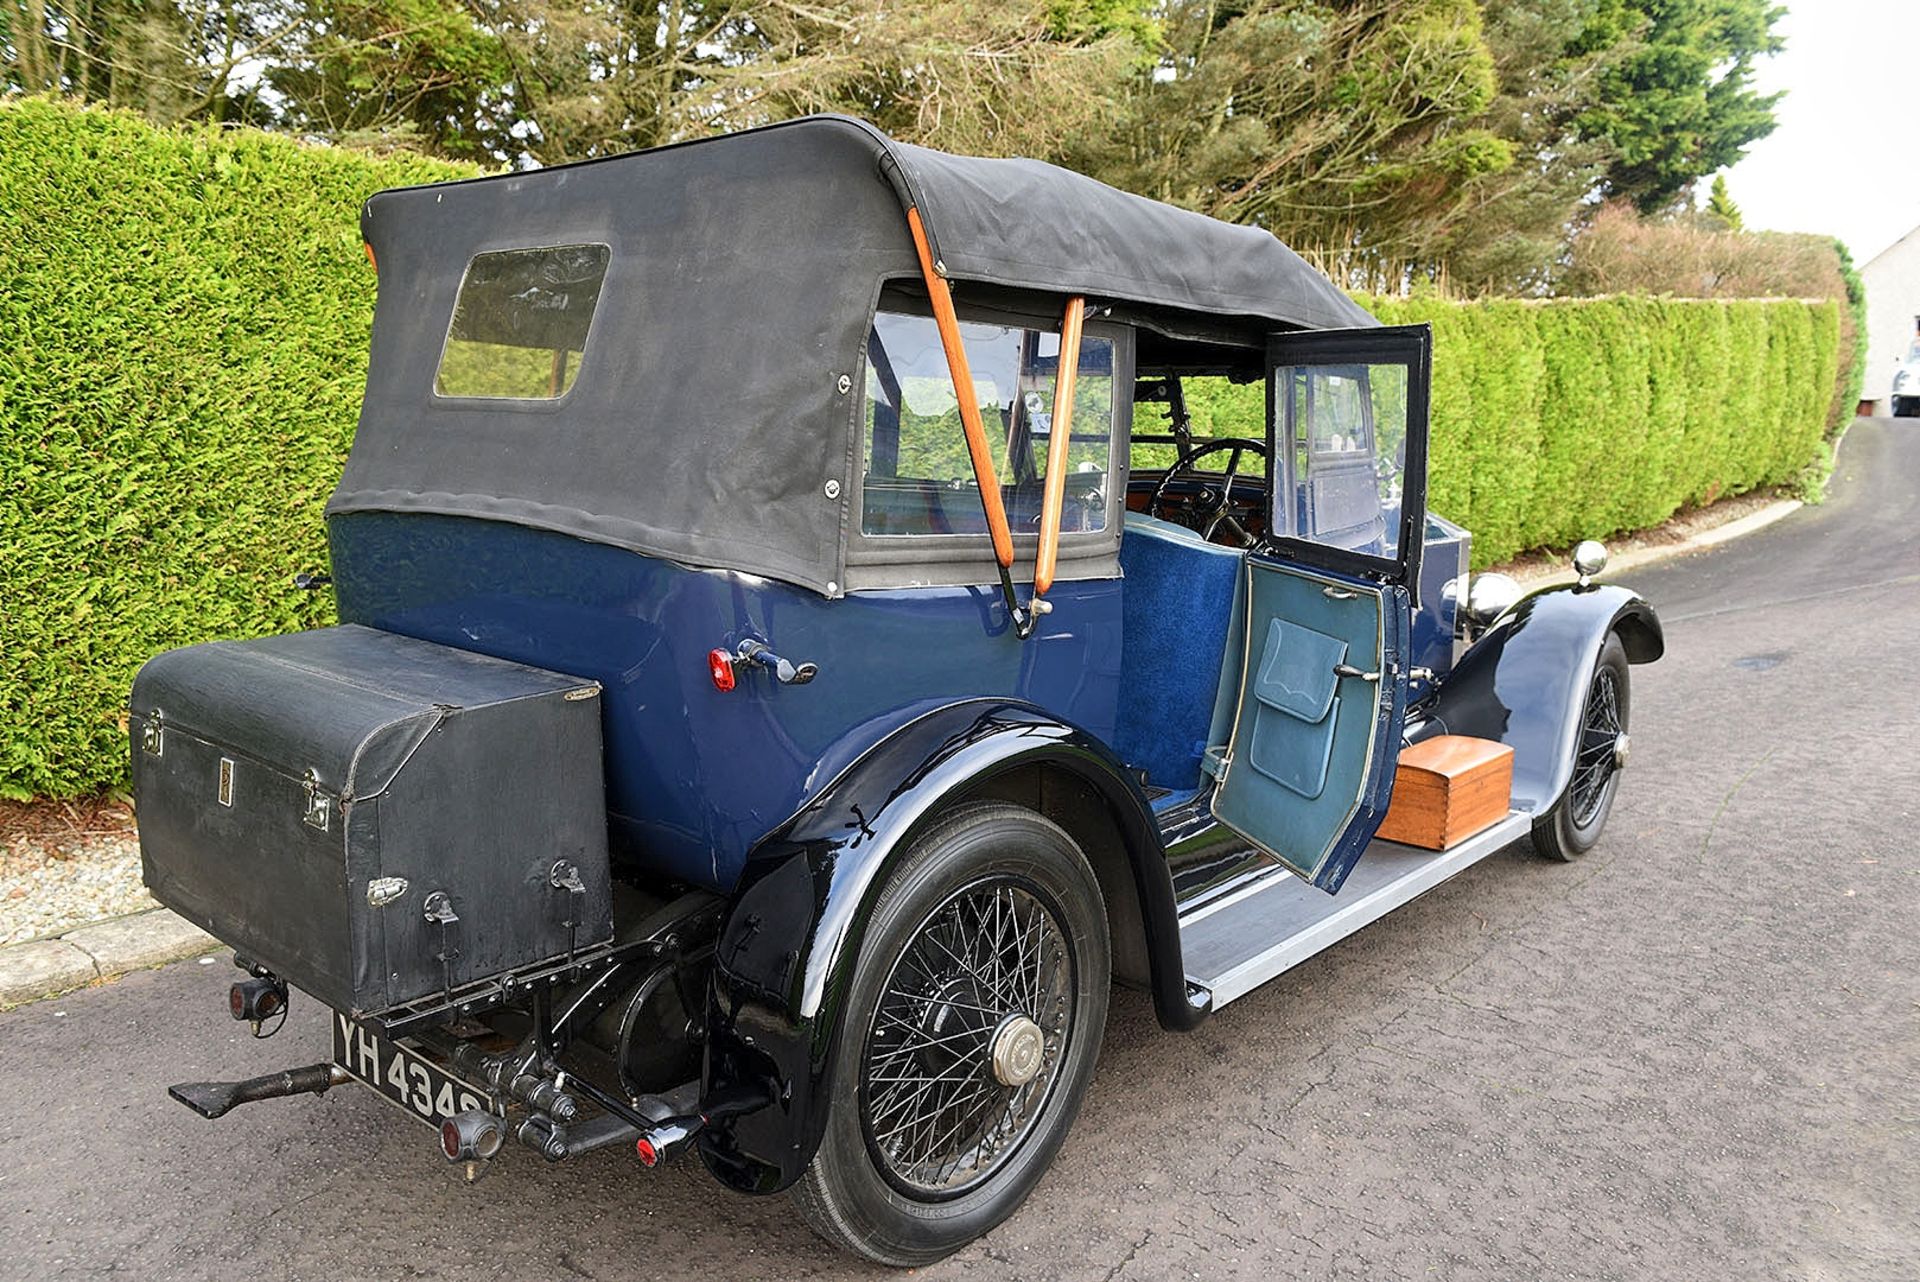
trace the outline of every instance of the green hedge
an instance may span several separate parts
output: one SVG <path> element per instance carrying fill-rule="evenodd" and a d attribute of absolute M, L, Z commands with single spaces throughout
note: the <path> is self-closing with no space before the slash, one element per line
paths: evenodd
<path fill-rule="evenodd" d="M 1474 531 L 1476 564 L 1493 564 L 1523 551 L 1659 524 L 1684 506 L 1760 487 L 1792 482 L 1819 454 L 1838 371 L 1839 302 L 1608 298 L 1543 302 L 1408 300 L 1375 301 L 1371 308 L 1387 323 L 1431 322 L 1436 332 L 1430 506 Z"/>
<path fill-rule="evenodd" d="M 33 99 L 0 104 L 0 537 L 0 796 L 72 795 L 120 782 L 126 770 L 122 718 L 130 676 L 149 653 L 195 640 L 291 630 L 324 622 L 326 598 L 288 590 L 292 572 L 325 564 L 321 512 L 351 437 L 364 376 L 375 279 L 358 238 L 358 205 L 377 189 L 473 172 L 416 158 L 378 159 L 253 132 L 162 132 L 132 116 Z"/>
<path fill-rule="evenodd" d="M 328 600 L 288 589 L 292 573 L 324 563 L 321 511 L 349 444 L 362 386 L 374 280 L 357 237 L 357 206 L 373 190 L 472 172 L 412 157 L 379 159 L 256 133 L 162 132 L 130 116 L 32 99 L 0 104 L 0 583 L 0 797 L 76 795 L 125 778 L 123 710 L 131 675 L 148 654 L 205 638 L 275 633 L 327 622 Z M 1816 455 L 1835 382 L 1838 304 L 1617 299 L 1552 303 L 1392 301 L 1374 304 L 1387 322 L 1430 320 L 1436 329 L 1432 507 L 1474 529 L 1477 562 L 1497 561 L 1526 548 L 1657 523 L 1684 504 L 1791 478 Z M 1195 418 L 1226 434 L 1244 417 L 1258 433 L 1260 388 L 1222 386 L 1220 403 L 1196 403 Z"/>
<path fill-rule="evenodd" d="M 1389 324 L 1430 322 L 1435 332 L 1429 507 L 1473 530 L 1475 565 L 1496 564 L 1526 550 L 1655 525 L 1685 506 L 1763 486 L 1790 483 L 1820 455 L 1829 402 L 1844 391 L 1852 370 L 1838 370 L 1839 303 L 1605 298 L 1545 301 L 1367 300 L 1371 310 Z M 1211 380 L 1188 389 L 1188 407 L 1198 435 L 1262 435 L 1263 388 Z"/>

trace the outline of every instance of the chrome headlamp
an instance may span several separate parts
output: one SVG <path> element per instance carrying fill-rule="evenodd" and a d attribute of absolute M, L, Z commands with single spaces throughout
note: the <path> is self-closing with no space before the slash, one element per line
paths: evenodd
<path fill-rule="evenodd" d="M 1454 605 L 1458 615 L 1464 617 L 1474 631 L 1484 629 L 1514 605 L 1524 592 L 1520 584 L 1509 576 L 1497 573 L 1481 573 L 1450 580 L 1443 589 L 1443 597 Z"/>
<path fill-rule="evenodd" d="M 1487 573 L 1473 576 L 1468 593 L 1468 611 L 1478 624 L 1486 627 L 1514 606 L 1524 593 L 1518 581 L 1505 574 Z"/>

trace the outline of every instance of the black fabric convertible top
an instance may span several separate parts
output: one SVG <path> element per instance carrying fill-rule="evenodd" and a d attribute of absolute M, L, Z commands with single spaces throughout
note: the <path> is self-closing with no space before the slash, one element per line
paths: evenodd
<path fill-rule="evenodd" d="M 1272 235 L 1159 204 L 1041 162 L 959 157 L 894 142 L 861 121 L 816 116 L 767 128 L 552 169 L 384 192 L 366 203 L 361 228 L 378 261 L 380 283 L 366 396 L 354 447 L 327 512 L 419 511 L 507 520 L 698 565 L 747 571 L 837 595 L 859 500 L 859 416 L 867 334 L 882 283 L 920 277 L 903 205 L 918 207 L 938 264 L 964 305 L 967 281 L 1249 321 L 1257 328 L 1348 328 L 1376 322 Z M 611 253 L 572 389 L 556 400 L 485 400 L 435 395 L 435 377 L 463 273 L 476 253 L 546 246 L 605 244 Z"/>

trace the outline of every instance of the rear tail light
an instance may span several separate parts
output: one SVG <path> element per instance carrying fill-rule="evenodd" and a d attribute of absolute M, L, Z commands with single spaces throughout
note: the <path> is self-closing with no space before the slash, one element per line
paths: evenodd
<path fill-rule="evenodd" d="M 716 648 L 709 651 L 708 657 L 709 673 L 716 690 L 725 693 L 735 689 L 736 679 L 733 656 L 726 649 Z"/>
<path fill-rule="evenodd" d="M 636 1142 L 636 1152 L 640 1160 L 645 1167 L 652 1168 L 656 1167 L 659 1161 L 659 1154 L 656 1148 L 649 1138 L 642 1136 Z"/>
<path fill-rule="evenodd" d="M 283 1012 L 287 1002 L 287 993 L 284 985 L 274 978 L 256 977 L 234 983 L 229 989 L 229 1008 L 233 1019 L 258 1024 Z"/>
<path fill-rule="evenodd" d="M 505 1140 L 504 1124 L 498 1116 L 479 1110 L 468 1110 L 445 1119 L 440 1126 L 440 1141 L 443 1154 L 449 1162 L 470 1162 L 491 1160 L 500 1152 Z"/>

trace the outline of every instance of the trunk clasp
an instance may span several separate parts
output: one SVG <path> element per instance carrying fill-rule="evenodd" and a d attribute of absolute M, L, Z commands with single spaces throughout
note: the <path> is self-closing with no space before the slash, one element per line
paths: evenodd
<path fill-rule="evenodd" d="M 320 780 L 317 770 L 311 767 L 304 773 L 303 788 L 305 799 L 303 821 L 309 826 L 324 832 L 328 830 L 330 825 L 331 799 L 322 792 Z"/>

